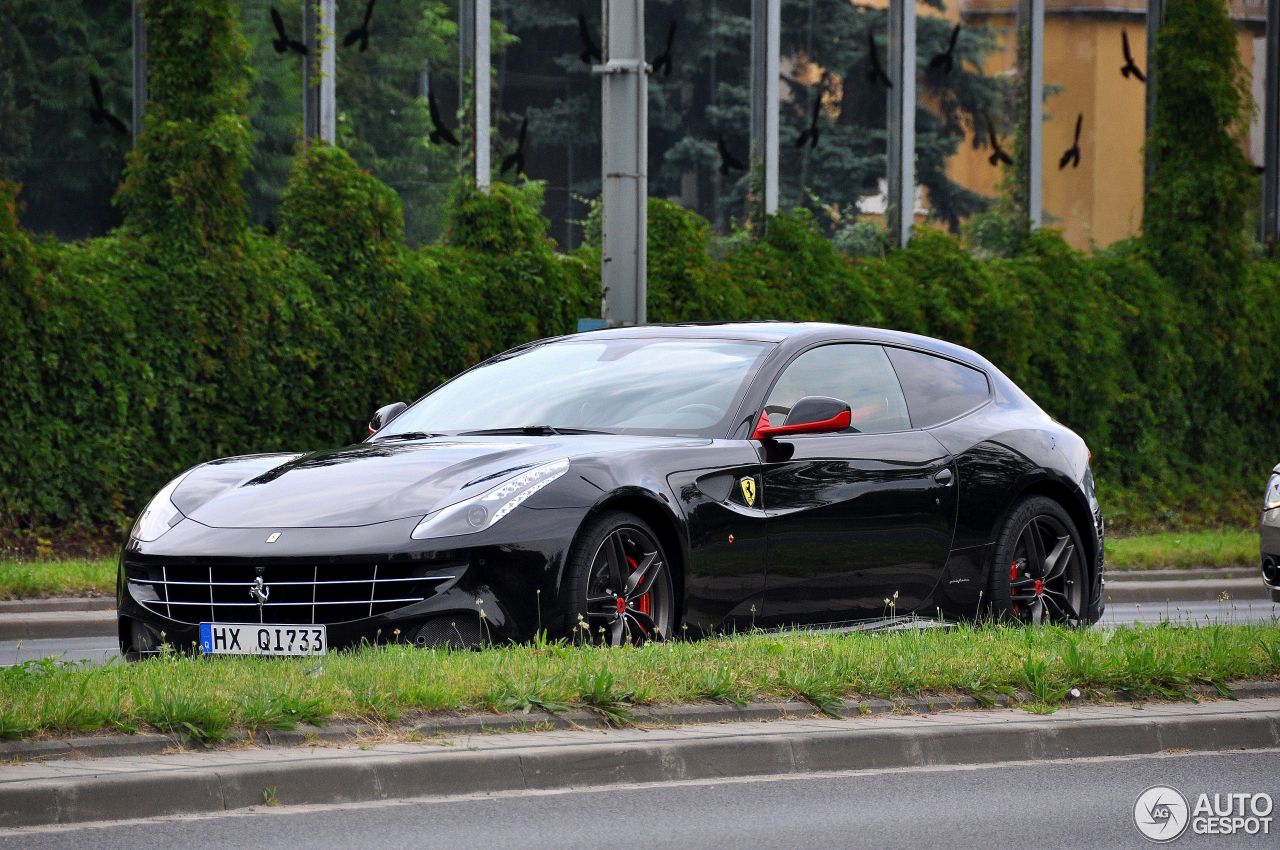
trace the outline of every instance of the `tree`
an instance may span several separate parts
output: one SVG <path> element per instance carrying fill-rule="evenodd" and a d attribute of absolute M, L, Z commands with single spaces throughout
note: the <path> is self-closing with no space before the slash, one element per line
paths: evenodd
<path fill-rule="evenodd" d="M 858 199 L 876 193 L 885 174 L 886 90 L 882 82 L 867 80 L 872 64 L 868 39 L 874 39 L 878 62 L 883 66 L 887 20 L 884 9 L 865 8 L 845 0 L 783 0 L 780 200 L 783 208 L 803 206 L 827 213 L 823 220 L 855 217 Z M 647 5 L 648 54 L 651 61 L 665 52 L 673 23 L 672 71 L 650 77 L 649 194 L 676 200 L 726 227 L 730 220 L 743 218 L 751 180 L 732 160 L 748 161 L 750 108 L 750 0 L 660 0 Z M 598 80 L 590 75 L 575 10 L 553 0 L 516 3 L 496 3 L 495 12 L 518 40 L 498 74 L 503 109 L 512 115 L 527 114 L 534 147 L 530 173 L 586 197 L 599 193 L 598 155 L 601 122 Z M 918 54 L 917 173 L 938 219 L 953 228 L 964 218 L 985 207 L 987 200 L 947 179 L 946 162 L 974 127 L 985 128 L 980 115 L 1003 112 L 995 106 L 1007 97 L 1005 84 L 980 72 L 983 59 L 996 43 L 988 28 L 967 28 L 956 42 L 950 74 L 929 67 L 930 59 L 946 51 L 954 28 L 941 16 L 921 16 L 918 21 Z M 814 119 L 815 99 L 820 98 L 817 145 L 797 143 Z M 587 38 L 600 44 L 598 13 L 586 8 Z M 721 158 L 721 142 L 730 159 Z"/>
<path fill-rule="evenodd" d="M 1238 283 L 1249 250 L 1244 218 L 1256 185 L 1242 142 L 1252 102 L 1246 73 L 1238 54 L 1235 32 L 1227 7 L 1218 0 L 1185 0 L 1170 5 L 1156 42 L 1156 61 L 1159 71 L 1156 109 L 1147 141 L 1147 154 L 1153 165 L 1144 201 L 1143 232 L 1152 248 L 1152 261 L 1166 276 L 1195 288 L 1200 299 L 1222 306 L 1231 302 L 1233 281 Z"/>
<path fill-rule="evenodd" d="M 460 149 L 429 143 L 430 123 L 427 104 L 421 90 L 425 74 L 444 112 L 446 121 L 457 133 L 457 46 L 456 3 L 445 0 L 376 0 L 371 13 L 367 46 L 342 44 L 347 34 L 363 25 L 365 2 L 345 2 L 338 5 L 336 24 L 336 97 L 338 113 L 338 142 L 361 165 L 400 193 L 405 209 L 407 237 L 415 244 L 433 240 L 443 229 L 442 207 L 458 167 Z M 302 133 L 302 59 L 292 52 L 278 53 L 271 45 L 276 36 L 269 12 L 277 8 L 291 37 L 302 39 L 302 13 L 300 0 L 250 0 L 241 4 L 241 19 L 251 50 L 251 63 L 256 72 L 248 107 L 254 136 L 254 161 L 246 178 L 251 220 L 258 224 L 273 222 Z M 504 40 L 497 38 L 495 47 L 500 50 Z"/>
<path fill-rule="evenodd" d="M 121 220 L 110 199 L 118 181 L 132 140 L 105 120 L 97 124 L 90 115 L 94 102 L 90 78 L 98 78 L 106 111 L 127 124 L 131 115 L 130 4 L 103 0 L 9 0 L 0 19 L 0 176 L 22 183 L 23 225 L 33 230 L 51 232 L 68 239 L 103 234 Z"/>

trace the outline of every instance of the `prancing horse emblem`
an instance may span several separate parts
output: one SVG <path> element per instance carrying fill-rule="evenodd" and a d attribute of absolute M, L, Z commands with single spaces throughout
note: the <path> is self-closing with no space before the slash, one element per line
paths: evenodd
<path fill-rule="evenodd" d="M 756 483 L 754 477 L 745 477 L 740 480 L 740 485 L 743 496 L 748 506 L 754 506 L 756 499 Z"/>
<path fill-rule="evenodd" d="M 265 586 L 263 578 L 259 575 L 249 590 L 249 594 L 252 599 L 257 602 L 260 610 L 267 601 L 269 597 L 269 587 Z"/>

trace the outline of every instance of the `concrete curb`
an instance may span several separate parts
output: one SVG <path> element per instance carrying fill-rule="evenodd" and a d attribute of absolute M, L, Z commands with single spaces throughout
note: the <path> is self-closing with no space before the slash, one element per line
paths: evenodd
<path fill-rule="evenodd" d="M 1166 603 L 1215 601 L 1223 598 L 1224 593 L 1228 600 L 1270 600 L 1270 594 L 1260 577 L 1252 578 L 1171 580 L 1115 581 L 1109 574 L 1105 588 L 1105 598 L 1108 603 Z"/>
<path fill-rule="evenodd" d="M 36 613 L 54 611 L 95 611 L 115 609 L 115 598 L 111 596 L 99 596 L 97 597 L 54 597 L 8 600 L 0 600 L 0 615 Z"/>
<path fill-rule="evenodd" d="M 113 636 L 117 635 L 117 617 L 113 606 L 110 610 L 86 611 L 48 611 L 32 613 L 10 613 L 0 614 L 0 641 Z"/>
<path fill-rule="evenodd" d="M 1260 580 L 1260 567 L 1252 565 L 1243 566 L 1204 568 L 1171 568 L 1132 570 L 1119 570 L 1107 566 L 1106 573 L 1107 584 L 1155 581 L 1177 581 L 1200 580 L 1239 579 L 1255 578 Z"/>
<path fill-rule="evenodd" d="M 370 751 L 302 749 L 223 753 L 102 766 L 64 762 L 42 768 L 0 770 L 0 828 L 228 811 L 262 804 L 266 788 L 284 805 L 316 804 L 654 782 L 941 765 L 989 764 L 1013 761 L 1280 747 L 1280 702 L 1250 699 L 1249 704 L 1172 706 L 1151 705 L 1147 710 L 1079 708 L 1044 717 L 999 710 L 913 718 L 797 721 L 793 724 L 745 724 L 660 732 L 554 733 L 468 741 L 455 748 L 417 744 L 380 747 Z"/>
<path fill-rule="evenodd" d="M 555 714 L 518 712 L 464 715 L 437 715 L 391 727 L 392 731 L 423 738 L 431 738 L 528 731 L 533 727 L 561 730 L 609 729 L 598 713 L 578 710 Z M 183 746 L 178 736 L 155 733 L 141 733 L 129 735 L 98 735 L 48 740 L 0 741 L 0 761 L 132 757 L 154 756 Z M 791 701 L 780 703 L 749 703 L 743 706 L 709 703 L 635 708 L 632 713 L 639 728 L 648 728 L 710 723 L 765 722 L 820 716 L 808 702 Z M 1016 702 L 1006 695 L 997 695 L 988 706 L 969 696 L 953 695 L 885 699 L 843 700 L 840 713 L 843 719 L 892 713 L 925 714 L 947 711 L 1010 707 Z M 389 727 L 355 723 L 339 723 L 265 733 L 259 739 L 272 746 L 343 745 L 386 734 Z M 1245 681 L 1228 683 L 1235 699 L 1280 698 L 1280 681 Z M 1197 696 L 1220 698 L 1217 690 L 1202 686 L 1192 689 Z M 250 741 L 246 735 L 228 741 L 230 745 Z M 1129 704 L 1122 696 L 1115 699 L 1118 704 Z"/>

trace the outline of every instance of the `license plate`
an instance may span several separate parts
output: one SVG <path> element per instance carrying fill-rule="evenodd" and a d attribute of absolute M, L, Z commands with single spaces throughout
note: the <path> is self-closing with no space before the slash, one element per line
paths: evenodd
<path fill-rule="evenodd" d="M 288 625 L 201 623 L 199 627 L 200 649 L 203 654 L 269 655 L 282 656 L 323 655 L 327 650 L 327 640 L 326 627 L 322 625 Z"/>

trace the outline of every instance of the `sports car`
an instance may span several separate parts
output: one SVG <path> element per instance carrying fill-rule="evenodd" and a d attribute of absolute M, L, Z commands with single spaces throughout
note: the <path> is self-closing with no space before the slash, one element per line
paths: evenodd
<path fill-rule="evenodd" d="M 1263 582 L 1269 591 L 1273 602 L 1280 603 L 1280 464 L 1277 464 L 1270 476 L 1265 489 L 1260 526 L 1261 557 Z"/>
<path fill-rule="evenodd" d="M 743 629 L 860 624 L 915 616 L 947 621 L 981 616 L 1034 623 L 1090 624 L 1102 613 L 1103 523 L 1084 441 L 1055 421 L 984 357 L 948 342 L 888 330 L 827 324 L 759 323 L 624 327 L 532 342 L 488 359 L 409 404 L 393 403 L 375 412 L 366 441 L 337 449 L 224 458 L 189 468 L 162 488 L 139 515 L 119 558 L 119 641 L 126 658 L 152 653 L 165 644 L 207 653 L 308 654 L 364 642 L 463 647 L 538 635 L 619 644 Z"/>

